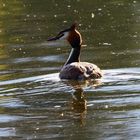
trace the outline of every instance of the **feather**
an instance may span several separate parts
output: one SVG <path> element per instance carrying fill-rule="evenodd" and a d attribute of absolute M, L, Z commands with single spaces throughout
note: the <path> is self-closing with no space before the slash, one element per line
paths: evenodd
<path fill-rule="evenodd" d="M 74 62 L 69 64 L 68 64 L 64 66 L 61 70 L 59 75 L 61 79 L 73 79 L 77 80 L 92 79 L 100 78 L 102 77 L 102 73 L 100 69 L 94 64 L 86 62 Z"/>

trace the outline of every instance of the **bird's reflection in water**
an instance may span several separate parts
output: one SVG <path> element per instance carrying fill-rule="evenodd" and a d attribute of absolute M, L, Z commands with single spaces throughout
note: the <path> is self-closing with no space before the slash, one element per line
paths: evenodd
<path fill-rule="evenodd" d="M 85 98 L 84 92 L 82 88 L 78 88 L 80 89 L 76 89 L 75 92 L 74 92 L 72 97 L 73 97 L 72 105 L 72 109 L 76 112 L 79 113 L 83 113 L 87 108 L 87 102 Z"/>
<path fill-rule="evenodd" d="M 85 97 L 84 90 L 82 88 L 79 88 L 75 89 L 75 90 L 73 94 L 72 93 L 72 98 L 71 107 L 73 111 L 75 114 L 72 114 L 75 116 L 76 114 L 76 119 L 82 126 L 85 125 L 85 120 L 87 112 L 87 102 Z"/>
<path fill-rule="evenodd" d="M 72 94 L 72 100 L 70 104 L 71 104 L 71 108 L 76 115 L 79 119 L 80 122 L 83 126 L 85 123 L 84 121 L 86 120 L 83 118 L 86 118 L 87 110 L 87 104 L 86 95 L 85 97 L 86 93 L 84 92 L 84 88 L 90 87 L 97 88 L 100 84 L 101 86 L 101 81 L 99 80 L 96 80 L 92 81 L 65 81 L 65 85 L 66 83 L 67 85 L 72 87 L 74 90 L 74 92 Z"/>

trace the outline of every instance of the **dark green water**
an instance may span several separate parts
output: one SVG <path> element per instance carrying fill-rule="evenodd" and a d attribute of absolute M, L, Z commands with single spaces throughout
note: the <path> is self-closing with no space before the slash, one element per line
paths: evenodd
<path fill-rule="evenodd" d="M 140 2 L 136 0 L 58 0 L 0 0 L 0 139 L 4 140 L 33 139 L 65 139 L 84 140 L 88 139 L 105 140 L 134 140 L 139 139 L 140 135 L 140 45 Z M 96 64 L 104 71 L 104 76 L 101 80 L 91 81 L 63 81 L 59 79 L 58 74 L 60 70 L 67 58 L 71 47 L 65 42 L 60 41 L 51 43 L 46 42 L 49 37 L 55 35 L 60 31 L 70 26 L 75 20 L 79 24 L 78 28 L 82 35 L 84 47 L 82 49 L 81 60 L 91 62 Z"/>

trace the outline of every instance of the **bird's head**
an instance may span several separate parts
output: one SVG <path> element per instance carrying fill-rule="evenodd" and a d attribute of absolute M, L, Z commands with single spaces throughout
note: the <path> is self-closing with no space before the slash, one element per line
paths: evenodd
<path fill-rule="evenodd" d="M 70 43 L 73 48 L 80 47 L 82 43 L 82 39 L 81 35 L 76 29 L 77 25 L 75 24 L 74 23 L 71 27 L 59 32 L 56 36 L 47 40 L 47 41 L 62 40 L 66 40 Z"/>

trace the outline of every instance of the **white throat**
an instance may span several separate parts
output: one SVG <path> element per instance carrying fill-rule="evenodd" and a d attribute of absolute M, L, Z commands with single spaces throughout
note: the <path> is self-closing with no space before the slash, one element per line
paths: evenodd
<path fill-rule="evenodd" d="M 65 32 L 64 34 L 60 39 L 60 40 L 64 40 L 67 39 L 67 38 L 69 34 L 69 32 Z"/>

